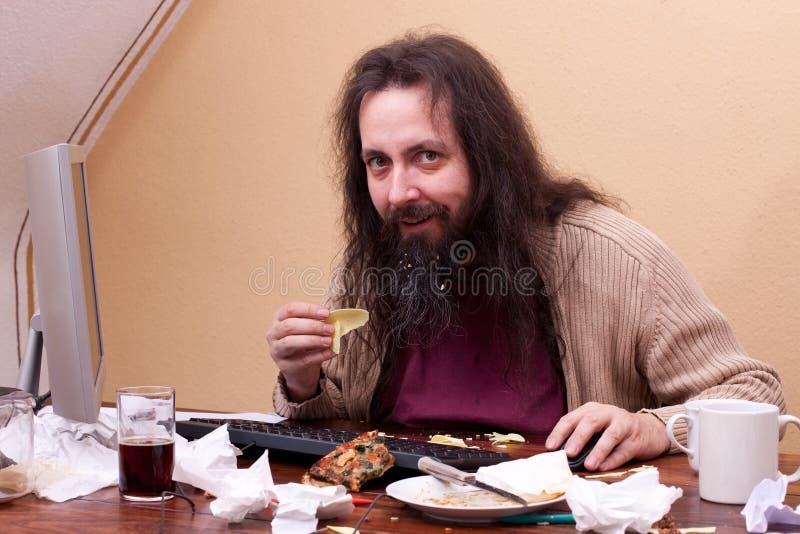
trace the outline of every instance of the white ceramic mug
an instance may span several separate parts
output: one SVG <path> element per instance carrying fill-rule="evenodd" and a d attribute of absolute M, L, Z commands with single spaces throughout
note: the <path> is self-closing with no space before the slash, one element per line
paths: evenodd
<path fill-rule="evenodd" d="M 740 399 L 699 399 L 690 401 L 684 404 L 686 408 L 686 413 L 676 414 L 670 417 L 667 424 L 667 433 L 670 440 L 674 444 L 687 455 L 690 466 L 695 472 L 699 472 L 699 449 L 698 445 L 700 424 L 698 419 L 700 407 L 710 403 L 720 403 L 733 405 L 742 403 L 747 404 L 752 402 Z M 676 438 L 674 434 L 674 426 L 680 419 L 685 419 L 687 427 L 687 442 L 686 446 L 680 443 Z"/>
<path fill-rule="evenodd" d="M 780 473 L 778 469 L 778 444 L 780 431 L 790 422 L 800 428 L 800 419 L 790 415 L 780 415 L 778 407 L 770 404 L 750 402 L 741 403 L 709 402 L 700 407 L 698 416 L 699 426 L 698 450 L 699 456 L 699 494 L 702 499 L 725 504 L 745 504 L 754 486 L 766 478 L 775 479 Z M 800 480 L 800 467 L 795 472 L 787 476 L 789 482 Z"/>

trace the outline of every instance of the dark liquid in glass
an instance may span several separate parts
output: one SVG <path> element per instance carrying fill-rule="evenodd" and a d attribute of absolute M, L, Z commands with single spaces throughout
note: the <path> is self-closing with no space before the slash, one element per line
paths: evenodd
<path fill-rule="evenodd" d="M 119 487 L 121 495 L 137 499 L 160 498 L 163 491 L 173 491 L 172 477 L 174 458 L 174 441 L 164 438 L 143 437 L 126 438 L 119 446 Z"/>

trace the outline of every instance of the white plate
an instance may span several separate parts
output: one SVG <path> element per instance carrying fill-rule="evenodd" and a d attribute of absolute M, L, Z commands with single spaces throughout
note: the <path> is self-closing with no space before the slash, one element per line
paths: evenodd
<path fill-rule="evenodd" d="M 468 486 L 460 486 L 443 482 L 431 476 L 419 476 L 394 482 L 386 487 L 386 493 L 433 518 L 459 522 L 489 522 L 504 517 L 529 513 L 546 508 L 565 499 L 564 495 L 554 499 L 525 505 L 521 505 L 485 490 Z"/>

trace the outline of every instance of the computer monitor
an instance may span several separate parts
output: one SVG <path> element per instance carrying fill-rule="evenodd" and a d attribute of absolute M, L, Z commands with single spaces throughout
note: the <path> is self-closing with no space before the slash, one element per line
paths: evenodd
<path fill-rule="evenodd" d="M 35 394 L 38 388 L 42 340 L 43 336 L 54 413 L 72 420 L 92 423 L 97 419 L 102 396 L 104 377 L 104 356 L 96 290 L 86 182 L 85 152 L 82 146 L 59 144 L 29 154 L 24 158 L 34 257 L 34 269 L 39 311 L 32 321 L 29 345 L 21 368 L 17 387 Z"/>

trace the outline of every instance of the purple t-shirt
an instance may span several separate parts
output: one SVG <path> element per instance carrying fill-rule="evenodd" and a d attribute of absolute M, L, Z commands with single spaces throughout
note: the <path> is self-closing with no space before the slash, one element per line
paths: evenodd
<path fill-rule="evenodd" d="M 538 338 L 530 353 L 524 376 L 525 389 L 514 376 L 505 376 L 507 353 L 505 340 L 494 332 L 495 319 L 487 306 L 476 306 L 473 302 L 472 308 L 462 312 L 462 328 L 451 329 L 432 347 L 412 346 L 401 351 L 397 382 L 395 382 L 396 400 L 387 417 L 387 421 L 411 427 L 448 428 L 488 427 L 532 434 L 547 435 L 566 410 L 565 392 L 562 379 L 550 359 L 544 344 Z"/>

